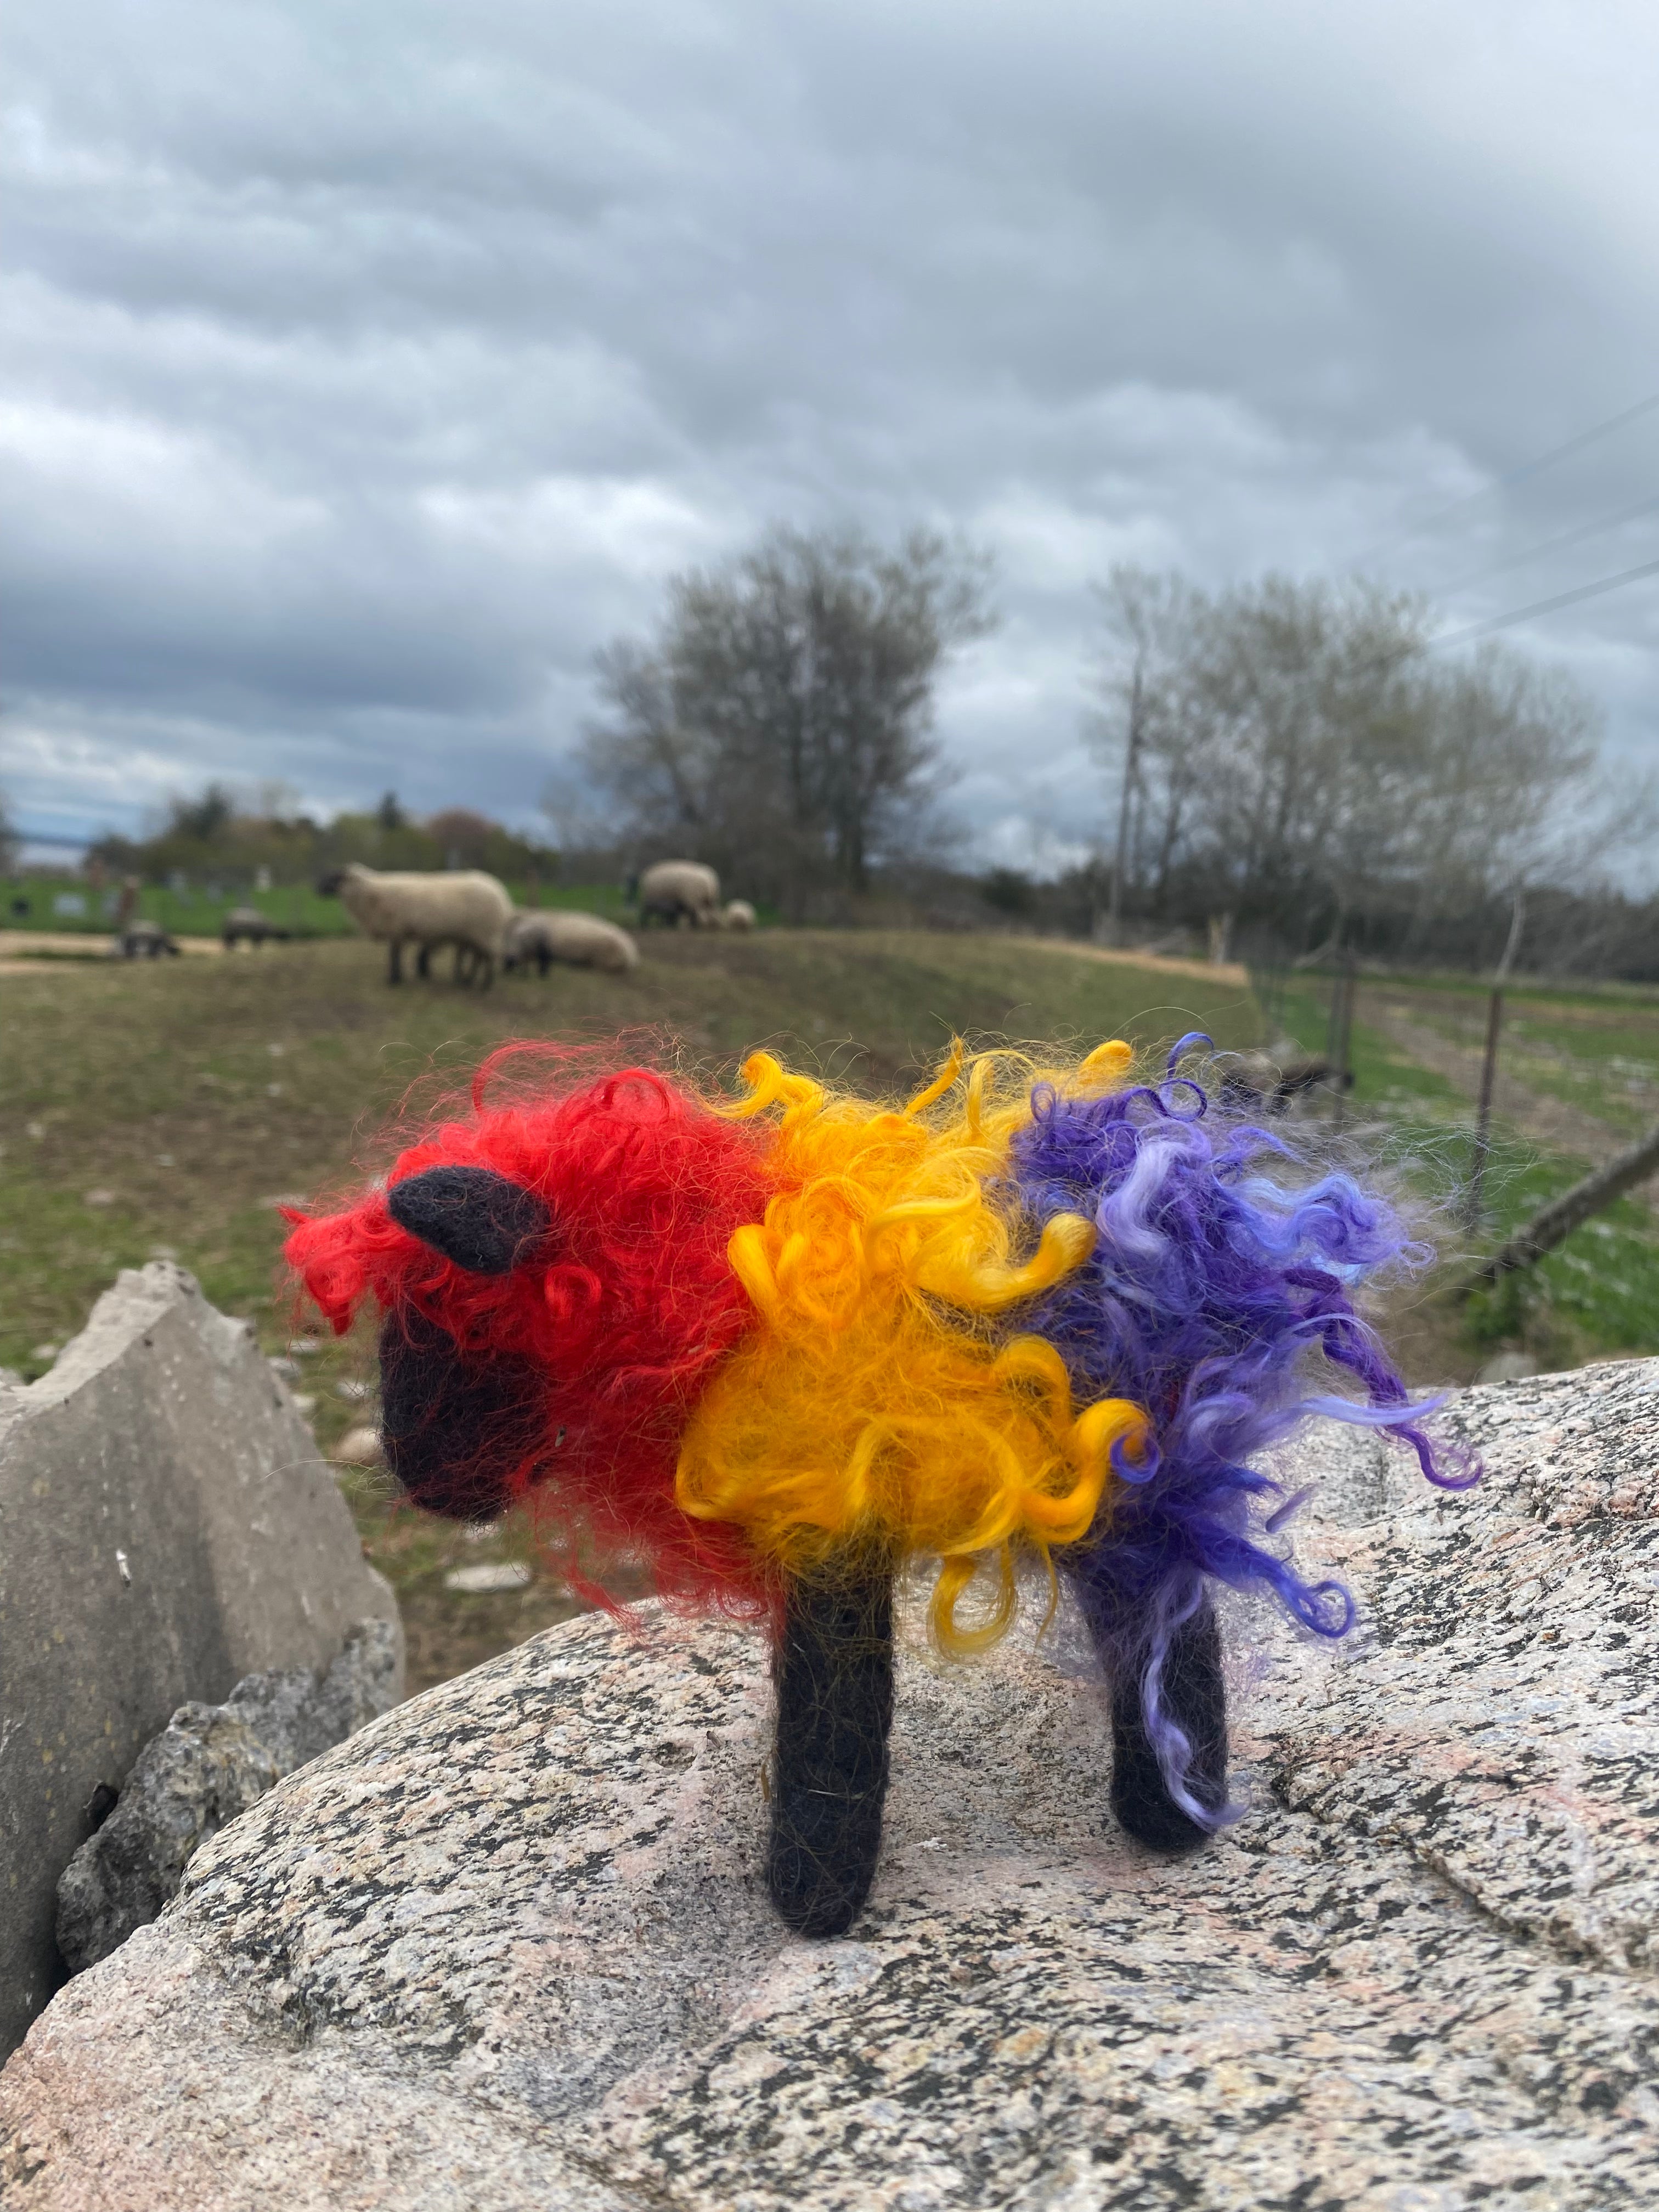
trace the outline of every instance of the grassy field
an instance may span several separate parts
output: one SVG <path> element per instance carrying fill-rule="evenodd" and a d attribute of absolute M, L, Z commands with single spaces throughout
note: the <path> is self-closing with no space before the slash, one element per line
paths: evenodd
<path fill-rule="evenodd" d="M 1499 1062 L 1508 1084 L 1573 1110 L 1548 1117 L 1550 1142 L 1501 1113 L 1494 1118 L 1480 1228 L 1472 1239 L 1461 1210 L 1471 1163 L 1471 1105 L 1486 1028 L 1489 987 L 1447 980 L 1395 980 L 1363 988 L 1352 1038 L 1351 1121 L 1387 1128 L 1372 1144 L 1404 1164 L 1415 1187 L 1435 1210 L 1436 1241 L 1449 1255 L 1464 1241 L 1490 1245 L 1659 1119 L 1659 1097 L 1635 1071 L 1659 1067 L 1659 1002 L 1651 993 L 1519 990 L 1510 999 Z M 1659 1351 L 1659 1225 L 1649 1204 L 1635 1195 L 1618 1201 L 1528 1273 L 1470 1303 L 1450 1334 L 1445 1312 L 1430 1307 L 1401 1330 L 1425 1377 L 1433 1365 L 1462 1380 L 1472 1358 L 1500 1344 L 1525 1347 L 1546 1367 L 1565 1367 L 1611 1353 Z M 1284 1030 L 1310 1052 L 1325 1050 L 1331 986 L 1310 979 L 1286 989 L 1280 1019 Z M 1382 1026 L 1403 1019 L 1462 1049 L 1452 1061 L 1461 1080 L 1423 1065 Z"/>
<path fill-rule="evenodd" d="M 354 927 L 338 898 L 325 898 L 308 884 L 280 886 L 268 891 L 223 890 L 199 885 L 179 893 L 163 886 L 145 885 L 138 895 L 138 913 L 178 936 L 218 936 L 226 915 L 234 908 L 256 908 L 277 926 L 300 938 L 351 936 Z M 92 891 L 80 877 L 56 878 L 33 875 L 0 882 L 0 933 L 8 928 L 87 935 L 89 951 L 110 935 L 113 926 L 115 890 Z M 620 884 L 565 886 L 507 882 L 506 887 L 519 905 L 590 911 L 619 921 L 630 911 Z"/>
<path fill-rule="evenodd" d="M 373 1346 L 365 1340 L 319 1340 L 277 1283 L 281 1200 L 307 1198 L 350 1181 L 401 1099 L 458 1085 L 486 1048 L 512 1036 L 602 1036 L 627 1027 L 671 1035 L 696 1062 L 717 1072 L 763 1042 L 866 1091 L 891 1091 L 933 1061 L 954 1030 L 984 1038 L 1161 1041 L 1202 1027 L 1226 1049 L 1261 1040 L 1258 1005 L 1233 979 L 1094 960 L 1084 951 L 1006 938 L 770 931 L 747 939 L 654 933 L 631 977 L 556 971 L 545 981 L 510 978 L 481 998 L 436 981 L 388 990 L 377 946 L 324 939 L 251 953 L 132 967 L 60 960 L 0 979 L 0 1365 L 40 1374 L 119 1268 L 163 1255 L 188 1265 L 216 1304 L 253 1322 L 266 1352 L 291 1357 L 323 1449 L 373 1414 Z M 1458 1313 L 1431 1296 L 1401 1302 L 1389 1324 L 1413 1382 L 1467 1381 L 1495 1344 L 1522 1345 L 1547 1366 L 1659 1346 L 1659 1237 L 1647 1205 L 1628 1199 L 1579 1231 L 1523 1285 Z M 1477 988 L 1388 984 L 1362 993 L 1346 1121 L 1367 1150 L 1391 1159 L 1427 1206 L 1432 1233 L 1454 1260 L 1467 1241 L 1459 1208 L 1469 1158 L 1467 1073 L 1485 1011 Z M 507 1522 L 483 1539 L 394 1503 L 382 1474 L 343 1476 L 367 1551 L 398 1586 L 410 1635 L 411 1686 L 442 1679 L 574 1609 L 563 1588 L 538 1573 L 523 1589 L 481 1596 L 445 1589 L 454 1566 L 534 1558 L 527 1531 Z M 1643 1117 L 1636 1068 L 1659 1062 L 1659 1010 L 1650 996 L 1518 994 L 1505 1060 L 1605 1150 Z M 1491 1237 L 1576 1177 L 1596 1151 L 1540 1144 L 1499 1120 L 1481 1234 Z M 1329 984 L 1298 977 L 1284 993 L 1277 1025 L 1316 1052 L 1325 1046 Z M 1467 1048 L 1449 1077 L 1398 1042 L 1402 1006 L 1416 1036 Z"/>
<path fill-rule="evenodd" d="M 890 1088 L 936 1058 L 954 1030 L 987 1037 L 1161 1040 L 1200 1026 L 1229 1048 L 1257 1041 L 1257 1007 L 1235 981 L 1121 966 L 1010 939 L 775 932 L 732 939 L 662 932 L 647 938 L 641 968 L 623 979 L 556 969 L 546 982 L 510 978 L 481 998 L 441 983 L 387 989 L 380 949 L 360 941 L 304 943 L 218 958 L 153 963 L 41 963 L 39 973 L 0 976 L 0 1364 L 36 1376 L 120 1268 L 165 1255 L 190 1267 L 216 1305 L 252 1320 L 268 1353 L 315 1341 L 276 1282 L 283 1224 L 275 1203 L 339 1186 L 412 1084 L 458 1082 L 488 1047 L 512 1036 L 598 1036 L 641 1025 L 672 1032 L 697 1061 L 726 1066 L 767 1042 L 864 1089 Z M 367 1474 L 346 1479 L 366 1547 L 398 1589 L 410 1638 L 411 1685 L 440 1680 L 571 1610 L 563 1590 L 541 1580 L 507 1595 L 460 1595 L 442 1586 L 452 1566 L 529 1555 L 526 1532 L 506 1525 L 484 1541 L 389 1501 L 383 1479 Z M 295 1355 L 324 1449 L 364 1419 L 373 1347 L 354 1338 Z"/>

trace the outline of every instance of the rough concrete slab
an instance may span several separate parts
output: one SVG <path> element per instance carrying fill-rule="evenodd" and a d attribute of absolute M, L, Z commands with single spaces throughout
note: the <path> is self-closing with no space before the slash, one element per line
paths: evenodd
<path fill-rule="evenodd" d="M 118 1788 L 142 1747 L 186 1700 L 221 1701 L 243 1675 L 288 1667 L 326 1668 L 356 1621 L 398 1617 L 391 1589 L 366 1565 L 348 1510 L 283 1382 L 271 1373 L 246 1326 L 216 1313 L 183 1270 L 160 1261 L 122 1275 L 48 1373 L 27 1389 L 0 1388 L 0 2050 L 11 2048 L 62 1977 L 52 1937 L 57 1879 L 88 1831 L 82 1814 L 100 1784 Z"/>
<path fill-rule="evenodd" d="M 1449 1419 L 1490 1455 L 1489 1485 L 1462 1500 L 1431 1495 L 1372 1437 L 1321 1429 L 1289 1472 L 1334 1478 L 1298 1547 L 1351 1576 L 1366 1624 L 1348 1650 L 1298 1642 L 1268 1613 L 1230 1620 L 1245 1817 L 1194 1860 L 1160 1864 L 1117 1835 L 1105 1814 L 1108 1721 L 1069 1635 L 956 1668 L 910 1639 L 902 1658 L 889 1837 L 872 1903 L 848 1941 L 814 1947 L 780 1930 L 760 1879 L 768 1692 L 762 1653 L 737 1632 L 661 1617 L 574 1621 L 397 1710 L 278 1787 L 198 1855 L 174 1906 L 59 1997 L 0 2078 L 0 2191 L 21 2211 L 444 2208 L 478 2212 L 1607 2212 L 1659 2199 L 1659 1993 L 1654 1967 L 1659 1362 L 1468 1393 Z"/>
<path fill-rule="evenodd" d="M 206 1838 L 246 1809 L 275 1783 L 390 1709 L 400 1696 L 400 1648 L 395 1626 L 379 1619 L 357 1625 L 325 1675 L 301 1668 L 244 1677 L 223 1705 L 186 1704 L 141 1752 L 112 1810 L 71 1858 L 58 1881 L 56 1936 L 59 1954 L 70 1973 L 83 1971 L 115 1950 L 176 1894 L 185 1868 Z"/>

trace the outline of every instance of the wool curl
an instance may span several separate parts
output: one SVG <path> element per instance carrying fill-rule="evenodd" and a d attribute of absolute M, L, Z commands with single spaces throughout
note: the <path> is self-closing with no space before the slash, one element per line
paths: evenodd
<path fill-rule="evenodd" d="M 760 1222 L 739 1228 L 729 1244 L 730 1261 L 755 1308 L 757 1326 L 722 1364 L 693 1413 L 677 1467 L 677 1498 L 690 1516 L 740 1525 L 758 1552 L 797 1575 L 836 1556 L 936 1554 L 942 1562 L 928 1619 L 937 1641 L 956 1653 L 981 1648 L 1005 1633 L 1015 1611 L 1017 1553 L 1049 1553 L 1081 1538 L 1094 1521 L 1115 1453 L 1131 1458 L 1147 1435 L 1143 1412 L 1116 1392 L 1091 1390 L 1079 1409 L 1064 1360 L 1040 1335 L 994 1326 L 1073 1273 L 1094 1245 L 1096 1231 L 1084 1216 L 1054 1208 L 1031 1237 L 1018 1210 L 988 1194 L 1009 1188 L 1010 1142 L 1025 1118 L 1033 1080 L 1115 1080 L 1128 1062 L 1128 1047 L 1114 1044 L 1061 1079 L 1011 1053 L 966 1056 L 959 1042 L 933 1081 L 898 1109 L 881 1108 L 790 1073 L 764 1052 L 744 1063 L 748 1097 L 722 1110 L 731 1121 L 771 1124 L 768 1163 L 780 1185 Z M 957 1600 L 987 1564 L 996 1585 L 988 1617 L 970 1628 L 957 1620 Z"/>
<path fill-rule="evenodd" d="M 1087 1539 L 1065 1553 L 1060 1564 L 1111 1670 L 1140 1682 L 1149 1733 L 1175 1802 L 1207 1826 L 1227 1814 L 1200 1805 L 1184 1787 L 1191 1746 L 1160 1710 L 1160 1676 L 1176 1629 L 1200 1607 L 1206 1577 L 1234 1587 L 1266 1584 L 1306 1630 L 1327 1638 L 1346 1634 L 1355 1615 L 1350 1594 L 1334 1580 L 1309 1584 L 1271 1542 L 1297 1507 L 1254 1462 L 1314 1413 L 1390 1431 L 1412 1448 L 1430 1481 L 1455 1490 L 1479 1480 L 1479 1463 L 1440 1454 L 1419 1425 L 1438 1400 L 1414 1402 L 1352 1299 L 1357 1287 L 1387 1270 L 1414 1270 L 1430 1258 L 1386 1201 L 1339 1170 L 1316 1174 L 1286 1139 L 1212 1106 L 1201 1085 L 1175 1072 L 1184 1053 L 1209 1039 L 1193 1034 L 1173 1048 L 1164 1080 L 1090 1097 L 1041 1081 L 1011 1147 L 1016 1201 L 1036 1224 L 1085 1211 L 1099 1233 L 1090 1255 L 1024 1319 L 1061 1353 L 1079 1393 L 1112 1388 L 1147 1408 L 1153 1441 L 1135 1462 L 1119 1455 L 1115 1483 Z M 1315 1364 L 1364 1391 L 1364 1402 L 1310 1386 Z"/>
<path fill-rule="evenodd" d="M 518 1044 L 493 1053 L 477 1072 L 469 1109 L 453 1105 L 396 1156 L 388 1186 L 439 1164 L 485 1167 L 536 1193 L 557 1223 L 556 1240 L 538 1264 L 492 1278 L 464 1271 L 397 1225 L 380 1187 L 341 1211 L 310 1219 L 293 1212 L 284 1258 L 337 1334 L 370 1305 L 414 1346 L 425 1326 L 441 1329 L 484 1375 L 547 1378 L 539 1417 L 480 1442 L 480 1461 L 459 1480 L 480 1517 L 523 1502 L 544 1545 L 584 1595 L 606 1601 L 598 1575 L 619 1559 L 644 1567 L 664 1596 L 750 1615 L 770 1607 L 763 1569 L 735 1529 L 692 1522 L 673 1501 L 674 1463 L 690 1410 L 715 1369 L 751 1325 L 752 1311 L 726 1256 L 733 1230 L 762 1216 L 773 1190 L 759 1135 L 724 1122 L 684 1085 L 651 1067 L 594 1067 L 591 1050 Z"/>

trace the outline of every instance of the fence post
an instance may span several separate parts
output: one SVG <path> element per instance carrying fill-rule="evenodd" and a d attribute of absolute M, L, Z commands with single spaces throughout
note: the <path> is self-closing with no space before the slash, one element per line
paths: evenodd
<path fill-rule="evenodd" d="M 1346 1093 L 1348 1082 L 1352 1017 L 1357 986 L 1358 956 L 1351 950 L 1346 955 L 1339 975 L 1333 1006 L 1333 1019 L 1335 1033 L 1334 1046 L 1330 1054 L 1334 1081 L 1334 1127 L 1340 1128 L 1344 1121 Z"/>
<path fill-rule="evenodd" d="M 1494 975 L 1488 1012 L 1484 1057 L 1469 1182 L 1465 1206 L 1466 1223 L 1472 1231 L 1479 1225 L 1484 1177 L 1490 1151 L 1490 1122 L 1504 1007 L 1504 986 L 1517 951 L 1524 924 L 1526 907 L 1524 886 L 1518 886 L 1515 893 L 1510 925 L 1506 943 Z"/>
<path fill-rule="evenodd" d="M 1494 984 L 1490 997 L 1470 1176 L 1466 1200 L 1466 1219 L 1470 1229 L 1477 1227 L 1480 1218 L 1483 1182 L 1490 1149 L 1490 1125 L 1504 997 L 1503 985 Z"/>

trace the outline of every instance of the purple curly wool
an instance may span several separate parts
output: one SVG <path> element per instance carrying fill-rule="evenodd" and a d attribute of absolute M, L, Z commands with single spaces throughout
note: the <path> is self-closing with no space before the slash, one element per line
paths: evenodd
<path fill-rule="evenodd" d="M 1355 1315 L 1347 1287 L 1390 1262 L 1423 1262 L 1390 1207 L 1339 1171 L 1298 1189 L 1269 1181 L 1263 1168 L 1296 1157 L 1284 1141 L 1239 1119 L 1211 1117 L 1208 1094 L 1174 1070 L 1186 1050 L 1210 1040 L 1194 1033 L 1173 1048 L 1166 1082 L 1100 1097 L 1067 1097 L 1044 1085 L 1033 1091 L 1031 1123 L 1013 1139 L 1013 1182 L 1023 1212 L 1038 1225 L 1061 1211 L 1091 1213 L 1101 1233 L 1093 1257 L 1021 1320 L 1062 1352 L 1080 1397 L 1126 1396 L 1148 1408 L 1156 1447 L 1139 1462 L 1115 1454 L 1119 1477 L 1096 1535 L 1062 1559 L 1092 1635 L 1115 1677 L 1139 1680 L 1146 1727 L 1171 1797 L 1194 1819 L 1212 1828 L 1229 1815 L 1197 1802 L 1186 1786 L 1191 1745 L 1160 1708 L 1163 1666 L 1175 1632 L 1200 1608 L 1206 1576 L 1236 1587 L 1265 1582 L 1309 1630 L 1334 1638 L 1352 1625 L 1353 1601 L 1336 1582 L 1307 1583 L 1263 1543 L 1295 1510 L 1295 1498 L 1265 1514 L 1258 1505 L 1280 1487 L 1250 1462 L 1312 1413 L 1389 1429 L 1412 1445 L 1428 1480 L 1452 1490 L 1479 1480 L 1478 1465 L 1443 1468 L 1418 1422 L 1438 1401 L 1413 1402 L 1368 1326 Z M 1314 1352 L 1362 1385 L 1367 1403 L 1307 1390 L 1303 1370 Z"/>

